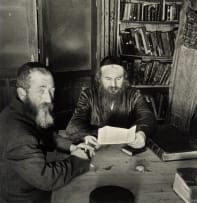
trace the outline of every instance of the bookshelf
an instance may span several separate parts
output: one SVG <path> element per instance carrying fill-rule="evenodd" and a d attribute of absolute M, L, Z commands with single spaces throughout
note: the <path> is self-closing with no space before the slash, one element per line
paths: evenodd
<path fill-rule="evenodd" d="M 168 96 L 170 85 L 170 78 L 172 67 L 173 57 L 178 29 L 179 23 L 179 15 L 182 5 L 182 0 L 120 0 L 118 3 L 117 49 L 117 54 L 121 59 L 129 74 L 129 79 L 132 86 L 141 90 L 154 113 L 158 122 L 165 120 L 167 116 L 168 104 Z"/>

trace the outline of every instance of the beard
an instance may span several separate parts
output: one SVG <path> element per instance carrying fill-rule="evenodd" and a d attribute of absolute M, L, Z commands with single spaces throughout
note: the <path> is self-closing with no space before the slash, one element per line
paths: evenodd
<path fill-rule="evenodd" d="M 53 104 L 51 103 L 43 103 L 38 105 L 33 102 L 28 98 L 25 101 L 26 110 L 32 115 L 35 121 L 38 126 L 45 129 L 51 127 L 53 124 L 54 126 L 54 119 L 52 115 L 53 108 Z"/>
<path fill-rule="evenodd" d="M 112 104 L 113 103 L 120 103 L 122 98 L 123 92 L 125 91 L 125 87 L 126 87 L 124 83 L 123 83 L 122 87 L 112 87 L 110 86 L 106 88 L 102 85 L 104 84 L 100 84 L 99 89 L 100 100 L 102 104 L 102 106 L 108 106 Z"/>
<path fill-rule="evenodd" d="M 120 111 L 121 107 L 122 109 L 123 101 L 124 94 L 126 87 L 124 83 L 122 87 L 110 87 L 106 88 L 101 84 L 100 83 L 99 90 L 99 95 L 100 105 L 102 113 L 102 115 L 101 115 L 104 121 L 105 121 L 109 120 L 110 116 L 115 113 Z"/>
<path fill-rule="evenodd" d="M 44 103 L 40 105 L 38 109 L 35 121 L 36 121 L 37 125 L 41 127 L 41 128 L 45 128 L 45 129 L 53 125 L 54 124 L 54 120 L 52 115 L 53 105 L 48 103 Z"/>

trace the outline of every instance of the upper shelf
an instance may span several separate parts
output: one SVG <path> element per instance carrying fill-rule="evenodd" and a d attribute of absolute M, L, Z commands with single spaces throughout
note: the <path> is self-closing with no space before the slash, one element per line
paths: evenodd
<path fill-rule="evenodd" d="M 120 23 L 124 23 L 139 24 L 151 24 L 155 25 L 153 24 L 158 25 L 159 23 L 159 25 L 163 24 L 165 25 L 168 24 L 166 25 L 171 24 L 175 24 L 175 25 L 179 24 L 179 21 L 178 20 L 174 21 L 139 21 L 125 20 L 121 20 Z"/>
<path fill-rule="evenodd" d="M 130 58 L 137 58 L 142 59 L 146 61 L 156 60 L 159 61 L 168 62 L 172 62 L 172 57 L 168 56 L 170 57 L 166 56 L 155 56 L 141 55 L 133 55 L 125 54 L 121 54 L 120 57 L 129 59 Z"/>

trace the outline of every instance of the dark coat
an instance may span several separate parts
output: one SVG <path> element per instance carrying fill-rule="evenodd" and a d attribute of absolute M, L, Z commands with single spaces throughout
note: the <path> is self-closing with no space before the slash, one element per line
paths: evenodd
<path fill-rule="evenodd" d="M 8 107 L 1 112 L 0 117 L 0 198 L 2 198 L 1 202 L 18 203 L 42 203 L 50 200 L 52 190 L 58 189 L 66 184 L 74 177 L 88 170 L 89 168 L 89 161 L 78 158 L 64 153 L 61 157 L 56 156 L 55 159 L 48 161 L 47 159 L 49 152 L 53 153 L 54 149 L 58 146 L 58 141 L 54 142 L 55 140 L 50 130 L 43 130 L 38 128 L 29 114 L 25 111 L 22 103 L 17 99 L 8 106 Z"/>
<path fill-rule="evenodd" d="M 97 136 L 97 129 L 106 125 L 125 128 L 129 128 L 133 125 L 137 125 L 136 131 L 141 130 L 145 132 L 146 136 L 148 136 L 152 133 L 154 129 L 156 124 L 154 115 L 149 108 L 143 97 L 140 92 L 140 91 L 133 88 L 127 88 L 122 96 L 122 102 L 119 106 L 115 106 L 114 110 L 108 112 L 108 116 L 104 118 L 99 94 L 97 88 L 88 88 L 81 92 L 75 111 L 67 127 L 66 131 L 67 135 L 74 141 L 78 142 L 77 141 L 81 140 L 83 136 L 88 135 L 92 135 Z"/>

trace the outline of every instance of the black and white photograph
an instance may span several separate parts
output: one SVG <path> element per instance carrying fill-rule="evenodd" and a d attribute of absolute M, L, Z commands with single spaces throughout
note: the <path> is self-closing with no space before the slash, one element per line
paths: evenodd
<path fill-rule="evenodd" d="M 197 0 L 0 0 L 0 203 L 188 203 L 197 203 Z"/>

